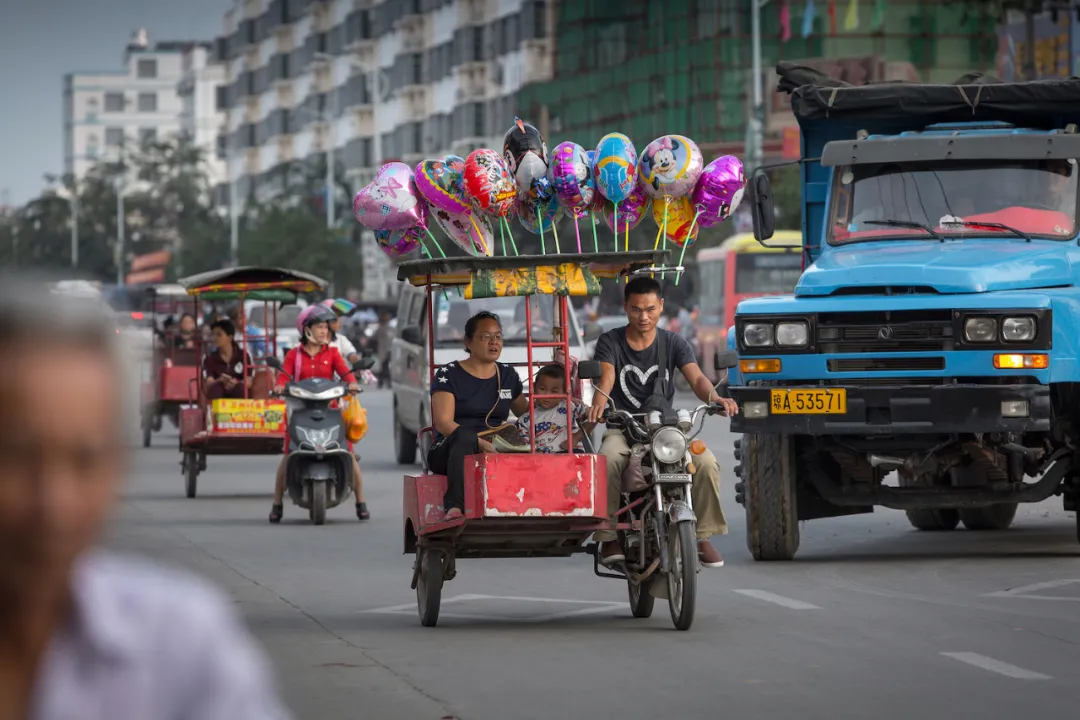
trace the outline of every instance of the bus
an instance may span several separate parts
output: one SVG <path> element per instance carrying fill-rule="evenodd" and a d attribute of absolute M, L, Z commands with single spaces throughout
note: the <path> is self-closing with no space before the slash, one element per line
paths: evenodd
<path fill-rule="evenodd" d="M 734 322 L 736 306 L 744 299 L 767 295 L 778 295 L 792 293 L 803 271 L 801 246 L 802 242 L 801 231 L 777 230 L 769 242 L 772 247 L 765 247 L 756 241 L 752 233 L 739 233 L 727 239 L 719 247 L 700 250 L 697 256 L 698 276 L 698 315 L 696 335 L 699 364 L 713 382 L 717 381 L 712 359 L 716 351 L 725 349 L 727 330 Z"/>

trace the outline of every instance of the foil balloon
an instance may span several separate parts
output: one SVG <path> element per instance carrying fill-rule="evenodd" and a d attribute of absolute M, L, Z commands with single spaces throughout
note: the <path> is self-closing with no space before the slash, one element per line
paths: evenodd
<path fill-rule="evenodd" d="M 453 214 L 441 209 L 432 209 L 432 215 L 437 223 L 455 244 L 471 256 L 477 254 L 490 257 L 493 253 L 494 244 L 493 240 L 494 236 L 493 230 L 488 218 L 479 213 L 465 214 Z"/>
<path fill-rule="evenodd" d="M 638 175 L 649 193 L 655 197 L 668 197 L 672 198 L 686 196 L 692 192 L 702 172 L 703 166 L 703 157 L 696 143 L 682 135 L 666 135 L 651 142 L 643 151 L 638 162 Z"/>
<path fill-rule="evenodd" d="M 514 176 L 519 193 L 529 189 L 533 181 L 546 176 L 548 169 L 548 161 L 547 146 L 540 132 L 533 126 L 515 117 L 515 125 L 508 130 L 504 138 L 503 157 L 508 171 Z"/>
<path fill-rule="evenodd" d="M 615 205 L 609 201 L 604 203 L 602 214 L 607 227 L 618 233 L 624 233 L 629 229 L 635 228 L 650 211 L 650 205 L 653 201 L 651 196 L 647 193 L 642 183 L 637 183 L 630 193 L 617 207 L 617 219 Z"/>
<path fill-rule="evenodd" d="M 593 173 L 598 193 L 614 203 L 621 203 L 637 187 L 637 153 L 630 139 L 621 133 L 610 133 L 601 139 L 595 151 L 593 166 Z"/>
<path fill-rule="evenodd" d="M 700 227 L 700 223 L 695 223 L 696 212 L 690 199 L 686 197 L 680 197 L 667 200 L 654 200 L 652 209 L 653 217 L 658 227 L 665 229 L 665 236 L 680 246 L 693 241 L 697 237 Z M 665 225 L 665 210 L 667 215 Z"/>
<path fill-rule="evenodd" d="M 692 195 L 692 203 L 700 214 L 698 222 L 703 227 L 711 227 L 722 223 L 733 214 L 741 202 L 747 184 L 743 165 L 738 158 L 729 155 L 716 158 L 704 168 Z"/>
<path fill-rule="evenodd" d="M 563 142 L 556 147 L 552 155 L 549 177 L 558 197 L 560 204 L 567 209 L 573 218 L 579 218 L 588 213 L 595 199 L 595 187 L 593 182 L 590 162 L 585 150 L 581 146 L 571 142 Z"/>
<path fill-rule="evenodd" d="M 430 215 L 426 205 L 421 201 L 421 219 L 415 226 L 402 230 L 393 230 L 385 228 L 374 230 L 375 238 L 383 252 L 392 258 L 398 258 L 413 252 L 422 245 L 422 239 L 427 232 L 427 227 L 430 220 Z"/>
<path fill-rule="evenodd" d="M 422 218 L 422 202 L 413 179 L 413 170 L 402 162 L 391 162 L 381 168 L 373 181 L 356 194 L 353 203 L 354 214 L 358 222 L 371 229 L 404 229 L 416 225 Z"/>
<path fill-rule="evenodd" d="M 434 160 L 425 160 L 418 164 L 415 171 L 415 180 L 418 192 L 432 207 L 456 214 L 468 214 L 472 209 L 463 187 L 464 160 L 457 156 L 449 155 L 442 159 Z"/>
<path fill-rule="evenodd" d="M 472 200 L 476 208 L 497 217 L 504 217 L 513 211 L 517 194 L 517 186 L 502 159 L 495 151 L 488 149 L 478 149 L 471 152 L 465 162 L 464 185 L 466 193 Z"/>
<path fill-rule="evenodd" d="M 549 233 L 561 214 L 562 210 L 555 195 L 551 194 L 545 198 L 535 201 L 529 199 L 521 200 L 517 203 L 518 220 L 525 229 L 534 234 Z"/>

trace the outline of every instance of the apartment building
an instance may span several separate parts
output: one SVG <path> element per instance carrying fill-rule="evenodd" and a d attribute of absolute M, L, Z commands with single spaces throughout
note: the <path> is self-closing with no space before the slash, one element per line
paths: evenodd
<path fill-rule="evenodd" d="M 122 145 L 129 148 L 148 139 L 171 137 L 180 130 L 181 101 L 176 89 L 182 75 L 182 56 L 185 51 L 201 44 L 191 41 L 174 41 L 150 43 L 146 30 L 138 30 L 124 50 L 122 66 L 114 70 L 83 71 L 67 74 L 64 79 L 64 136 L 65 173 L 81 179 L 98 160 L 117 158 Z"/>
<path fill-rule="evenodd" d="M 225 65 L 214 60 L 213 43 L 191 45 L 181 53 L 182 76 L 176 89 L 180 101 L 179 132 L 190 142 L 203 151 L 206 172 L 212 188 L 227 180 L 225 164 L 218 150 L 218 138 L 226 119 L 226 113 L 218 108 L 218 95 L 225 84 Z"/>
<path fill-rule="evenodd" d="M 226 131 L 220 142 L 240 199 L 252 194 L 261 201 L 273 197 L 308 169 L 323 168 L 328 149 L 355 189 L 368 181 L 379 164 L 396 158 L 410 163 L 452 151 L 462 155 L 478 147 L 501 147 L 501 138 L 514 119 L 516 91 L 524 85 L 550 79 L 552 69 L 551 0 L 236 0 L 225 16 L 224 34 L 216 43 L 216 54 L 226 67 L 226 88 L 220 93 L 221 107 L 227 111 Z M 224 203 L 229 186 L 221 185 L 217 198 Z"/>

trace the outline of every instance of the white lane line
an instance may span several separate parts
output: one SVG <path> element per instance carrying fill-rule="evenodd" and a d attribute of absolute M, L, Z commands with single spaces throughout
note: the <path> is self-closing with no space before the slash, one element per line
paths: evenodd
<path fill-rule="evenodd" d="M 1062 587 L 1069 585 L 1080 583 L 1080 579 L 1061 579 L 988 593 L 984 597 L 1033 599 L 1066 602 L 1080 602 L 1080 597 L 1047 596 L 1039 595 L 1033 595 L 1034 592 Z"/>
<path fill-rule="evenodd" d="M 764 601 L 776 604 L 794 610 L 809 610 L 822 609 L 818 606 L 775 594 L 765 591 L 753 589 L 735 589 L 733 592 Z"/>
<path fill-rule="evenodd" d="M 1032 680 L 1047 680 L 1052 679 L 1050 676 L 1028 670 L 979 654 L 971 652 L 943 652 L 939 654 L 979 668 L 1015 679 Z"/>

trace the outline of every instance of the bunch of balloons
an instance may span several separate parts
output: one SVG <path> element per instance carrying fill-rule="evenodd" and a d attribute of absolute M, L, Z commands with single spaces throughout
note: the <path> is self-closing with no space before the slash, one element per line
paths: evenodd
<path fill-rule="evenodd" d="M 721 224 L 735 212 L 743 197 L 746 181 L 743 165 L 735 156 L 722 156 L 705 165 L 701 151 L 694 141 L 682 135 L 665 135 L 650 142 L 639 156 L 632 140 L 622 133 L 606 134 L 592 151 L 572 142 L 559 143 L 549 156 L 545 140 L 535 127 L 517 118 L 505 135 L 502 154 L 490 149 L 476 149 L 466 158 L 452 155 L 419 163 L 414 170 L 400 162 L 387 163 L 353 201 L 357 221 L 373 229 L 382 249 L 395 258 L 422 247 L 430 256 L 425 237 L 446 257 L 429 227 L 432 217 L 455 244 L 472 256 L 494 255 L 494 223 L 498 225 L 505 256 L 507 235 L 515 255 L 517 251 L 507 217 L 514 213 L 525 230 L 541 236 L 542 250 L 546 255 L 545 233 L 553 233 L 556 252 L 561 252 L 556 226 L 562 212 L 574 218 L 577 252 L 582 252 L 579 219 L 591 216 L 595 251 L 600 251 L 595 225 L 598 214 L 615 235 L 615 251 L 619 250 L 618 235 L 625 234 L 624 250 L 629 250 L 629 232 L 650 212 L 659 229 L 654 248 L 671 241 L 685 250 L 696 238 L 700 229 Z"/>

